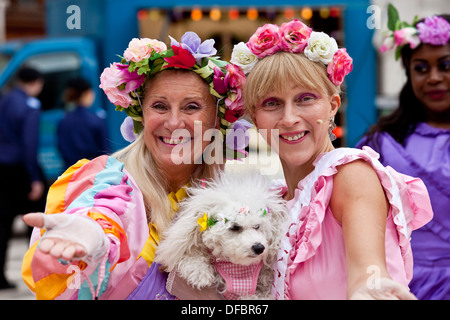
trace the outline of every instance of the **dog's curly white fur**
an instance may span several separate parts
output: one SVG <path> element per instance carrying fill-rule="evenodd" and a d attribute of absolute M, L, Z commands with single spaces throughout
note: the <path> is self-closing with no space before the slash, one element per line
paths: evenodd
<path fill-rule="evenodd" d="M 287 216 L 284 201 L 277 190 L 270 189 L 269 180 L 255 172 L 246 173 L 221 172 L 215 179 L 208 181 L 205 187 L 195 186 L 187 189 L 189 197 L 182 202 L 177 216 L 172 224 L 165 233 L 156 253 L 155 261 L 161 264 L 169 272 L 176 270 L 179 276 L 187 280 L 188 284 L 199 289 L 204 287 L 216 285 L 220 293 L 226 292 L 226 285 L 224 280 L 215 269 L 212 264 L 212 256 L 217 260 L 224 260 L 241 265 L 249 265 L 264 262 L 259 275 L 255 296 L 242 298 L 271 298 L 271 289 L 274 275 L 273 266 L 276 260 L 280 242 L 286 227 Z M 225 217 L 224 221 L 216 223 L 202 232 L 198 221 L 206 212 L 209 217 Z M 243 214 L 242 207 L 248 212 Z"/>

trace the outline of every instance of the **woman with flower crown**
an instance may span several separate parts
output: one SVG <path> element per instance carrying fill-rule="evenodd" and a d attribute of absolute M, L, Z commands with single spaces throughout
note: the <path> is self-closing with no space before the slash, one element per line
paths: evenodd
<path fill-rule="evenodd" d="M 431 219 L 432 213 L 427 192 L 421 181 L 398 173 L 381 165 L 377 154 L 371 149 L 333 148 L 332 141 L 333 119 L 341 104 L 340 87 L 345 77 L 352 69 L 352 60 L 345 48 L 338 48 L 336 41 L 324 33 L 313 31 L 299 20 L 293 20 L 280 26 L 269 24 L 259 28 L 246 44 L 240 44 L 235 47 L 231 62 L 240 66 L 248 74 L 244 92 L 245 106 L 255 125 L 271 146 L 278 152 L 286 179 L 274 182 L 287 201 L 291 222 L 283 239 L 276 266 L 273 293 L 277 299 L 414 299 L 407 286 L 412 276 L 412 259 L 409 238 L 412 230 L 421 226 Z"/>
<path fill-rule="evenodd" d="M 215 172 L 223 167 L 223 152 L 228 150 L 229 159 L 245 155 L 244 147 L 222 138 L 230 129 L 243 130 L 248 126 L 237 119 L 243 114 L 242 89 L 246 77 L 238 68 L 215 57 L 214 40 L 201 41 L 195 32 L 187 32 L 179 42 L 171 37 L 171 48 L 167 48 L 165 43 L 152 39 L 133 39 L 124 53 L 121 63 L 114 63 L 102 73 L 100 86 L 118 111 L 123 111 L 128 115 L 121 128 L 124 138 L 134 142 L 110 156 L 102 156 L 92 160 L 80 160 L 66 171 L 52 186 L 49 193 L 45 214 L 33 213 L 24 216 L 24 221 L 35 229 L 23 262 L 22 273 L 25 282 L 39 299 L 174 299 L 166 289 L 167 276 L 153 260 L 160 237 L 170 223 L 178 208 L 178 204 L 186 195 L 185 186 L 213 176 Z"/>
<path fill-rule="evenodd" d="M 383 52 L 390 49 L 396 49 L 396 58 L 400 57 L 406 73 L 406 81 L 399 95 L 399 107 L 390 114 L 379 119 L 378 123 L 371 127 L 367 135 L 359 142 L 358 146 L 369 145 L 381 155 L 380 161 L 403 173 L 421 178 L 428 189 L 434 214 L 432 221 L 413 234 L 411 244 L 414 257 L 414 270 L 410 288 L 418 299 L 446 300 L 450 299 L 450 145 L 450 15 L 432 16 L 410 24 L 400 21 L 397 10 L 390 4 L 389 9 L 388 33 L 380 49 Z"/>

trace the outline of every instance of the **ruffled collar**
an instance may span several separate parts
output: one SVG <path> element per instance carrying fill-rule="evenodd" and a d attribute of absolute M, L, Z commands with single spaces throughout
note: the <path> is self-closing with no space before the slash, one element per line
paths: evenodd
<path fill-rule="evenodd" d="M 426 123 L 422 122 L 421 122 L 417 124 L 414 134 L 418 134 L 424 136 L 429 136 L 434 137 L 442 134 L 446 134 L 449 135 L 450 133 L 450 129 L 437 128 L 433 127 Z"/>

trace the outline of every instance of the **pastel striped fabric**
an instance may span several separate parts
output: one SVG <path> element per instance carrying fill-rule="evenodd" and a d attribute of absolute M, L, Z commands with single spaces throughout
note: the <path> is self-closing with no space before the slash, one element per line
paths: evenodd
<path fill-rule="evenodd" d="M 114 158 L 107 156 L 101 156 L 91 161 L 84 159 L 79 161 L 65 172 L 51 187 L 47 199 L 46 214 L 75 214 L 89 217 L 99 223 L 110 241 L 110 248 L 103 281 L 99 293 L 99 299 L 119 299 L 126 298 L 136 287 L 147 271 L 153 261 L 155 249 L 159 240 L 158 234 L 154 226 L 148 226 L 142 195 L 131 176 L 127 174 L 123 164 Z M 99 276 L 98 266 L 90 266 L 82 261 L 76 261 L 64 264 L 36 250 L 40 237 L 46 230 L 35 230 L 30 241 L 31 245 L 23 260 L 22 275 L 25 282 L 36 295 L 36 299 L 92 299 L 88 284 L 89 279 L 96 289 Z M 120 285 L 121 290 L 113 290 Z"/>

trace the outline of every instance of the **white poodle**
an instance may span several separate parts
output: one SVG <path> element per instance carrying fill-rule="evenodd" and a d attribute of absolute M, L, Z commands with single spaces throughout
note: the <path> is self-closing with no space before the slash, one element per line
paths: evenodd
<path fill-rule="evenodd" d="M 222 172 L 213 180 L 208 182 L 203 186 L 196 186 L 188 189 L 189 197 L 181 204 L 179 212 L 173 223 L 165 233 L 156 253 L 155 261 L 161 264 L 169 272 L 174 270 L 192 286 L 199 289 L 215 285 L 220 293 L 227 299 L 244 299 L 253 298 L 270 299 L 274 275 L 273 266 L 276 261 L 281 238 L 286 229 L 287 216 L 284 202 L 278 190 L 270 189 L 268 180 L 256 172 L 246 173 L 228 173 Z"/>

